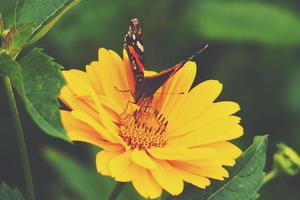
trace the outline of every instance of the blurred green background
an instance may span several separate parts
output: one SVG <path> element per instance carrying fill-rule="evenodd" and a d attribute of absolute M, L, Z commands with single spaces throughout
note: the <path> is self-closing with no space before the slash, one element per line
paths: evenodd
<path fill-rule="evenodd" d="M 270 170 L 272 163 L 272 157 L 277 142 L 284 142 L 300 153 L 300 6 L 300 0 L 288 0 L 284 1 L 276 0 L 253 1 L 249 0 L 231 1 L 161 0 L 144 1 L 138 0 L 125 1 L 119 0 L 83 0 L 77 6 L 64 16 L 61 20 L 36 46 L 44 48 L 46 53 L 53 57 L 67 69 L 72 68 L 84 69 L 85 65 L 96 59 L 98 48 L 103 47 L 112 49 L 121 54 L 124 35 L 127 31 L 129 19 L 136 17 L 140 19 L 144 33 L 145 53 L 145 62 L 147 67 L 158 70 L 166 68 L 192 54 L 208 43 L 210 47 L 196 59 L 198 67 L 196 84 L 207 79 L 219 79 L 224 85 L 224 91 L 218 100 L 233 100 L 239 103 L 242 109 L 239 114 L 243 119 L 242 123 L 245 129 L 245 136 L 235 142 L 244 149 L 251 143 L 254 135 L 270 133 L 270 143 L 266 170 Z M 38 199 L 48 200 L 57 199 L 100 199 L 97 190 L 106 195 L 110 192 L 112 182 L 109 178 L 97 177 L 94 160 L 97 149 L 85 144 L 69 144 L 45 135 L 33 122 L 19 103 L 19 107 L 26 139 L 28 145 L 34 180 Z M 0 179 L 24 191 L 24 182 L 16 142 L 16 136 L 12 129 L 7 103 L 2 93 L 4 85 L 0 85 Z M 279 177 L 261 189 L 261 199 L 283 199 L 296 200 L 300 199 L 299 185 L 300 179 L 299 175 L 295 177 Z M 0 0 L 0 12 L 7 18 L 13 14 L 15 0 Z M 130 192 L 132 188 L 128 187 L 128 195 L 122 199 L 135 199 Z M 56 151 L 48 150 L 55 147 Z M 98 185 L 99 181 L 106 184 Z"/>

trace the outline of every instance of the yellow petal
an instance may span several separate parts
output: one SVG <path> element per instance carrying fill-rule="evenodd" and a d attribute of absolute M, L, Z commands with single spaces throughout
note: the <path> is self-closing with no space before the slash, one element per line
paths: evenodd
<path fill-rule="evenodd" d="M 215 151 L 211 148 L 193 148 L 195 149 L 176 147 L 162 147 L 164 148 L 156 147 L 151 147 L 148 151 L 151 155 L 159 159 L 166 160 L 194 160 L 208 158 L 215 156 L 216 156 L 216 151 Z"/>
<path fill-rule="evenodd" d="M 211 143 L 224 141 L 234 139 L 239 137 L 243 134 L 243 130 L 242 126 L 239 125 L 240 119 L 239 117 L 233 116 L 229 116 L 227 117 L 221 118 L 217 120 L 202 127 L 200 127 L 196 130 L 192 132 L 185 135 L 174 138 L 170 138 L 168 142 L 169 144 L 170 145 L 175 146 L 192 147 Z"/>
<path fill-rule="evenodd" d="M 123 84 L 126 81 L 122 81 L 127 78 L 126 75 L 124 70 L 123 71 L 124 65 L 120 66 L 116 63 L 110 52 L 103 48 L 100 49 L 99 50 L 99 67 L 101 71 L 98 75 L 99 79 L 102 81 L 103 91 L 105 95 L 113 99 L 119 104 L 121 108 L 125 109 L 127 102 L 131 100 L 129 99 L 128 98 L 128 94 L 125 93 L 127 92 L 121 92 L 116 89 L 123 90 L 129 90 L 129 88 L 123 88 L 127 86 Z"/>
<path fill-rule="evenodd" d="M 87 95 L 85 88 L 85 85 L 88 85 L 89 83 L 86 73 L 82 71 L 74 69 L 70 70 L 66 70 L 62 71 L 62 73 L 67 82 L 68 87 L 72 90 L 73 93 L 80 96 L 84 96 Z"/>
<path fill-rule="evenodd" d="M 152 160 L 152 159 L 144 150 L 134 149 L 132 152 L 131 157 L 132 161 L 138 165 L 139 165 L 145 168 L 150 169 L 156 168 L 157 166 L 156 162 Z"/>
<path fill-rule="evenodd" d="M 207 178 L 203 176 L 202 176 L 192 173 L 189 172 L 181 169 L 175 168 L 178 173 L 183 177 L 184 181 L 185 181 L 194 185 L 198 187 L 203 189 L 207 187 L 206 186 L 210 185 L 210 180 Z"/>
<path fill-rule="evenodd" d="M 139 166 L 132 162 L 131 158 L 130 158 L 132 151 L 127 151 L 123 153 L 112 159 L 109 163 L 109 170 L 111 174 L 111 176 L 115 178 L 116 181 L 126 182 L 131 181 L 137 177 Z"/>
<path fill-rule="evenodd" d="M 70 111 L 60 110 L 60 115 L 62 123 L 65 129 L 65 130 L 69 131 L 70 130 L 80 130 L 88 132 L 97 132 L 94 129 L 87 124 L 78 120 L 71 116 L 71 112 Z"/>
<path fill-rule="evenodd" d="M 228 178 L 229 176 L 228 172 L 227 171 L 227 170 L 222 167 L 217 167 L 213 168 L 202 168 L 198 169 L 197 174 L 211 178 L 218 180 L 224 180 L 224 178 Z"/>
<path fill-rule="evenodd" d="M 158 198 L 162 193 L 162 188 L 155 180 L 149 172 L 148 170 L 141 168 L 140 168 L 136 177 L 133 181 L 132 179 L 132 183 L 134 187 L 138 192 L 139 194 L 145 198 L 152 198 L 150 199 Z"/>
<path fill-rule="evenodd" d="M 236 146 L 228 142 L 217 142 L 219 143 L 214 143 L 205 145 L 205 147 L 213 148 L 219 154 L 219 158 L 221 161 L 223 165 L 232 166 L 235 164 L 235 159 L 241 155 L 242 151 Z"/>
<path fill-rule="evenodd" d="M 132 70 L 131 64 L 128 57 L 127 53 L 125 49 L 123 49 L 123 64 L 125 67 L 126 71 L 126 75 L 128 83 L 129 88 L 127 88 L 134 92 L 135 88 L 135 81 L 134 76 Z"/>
<path fill-rule="evenodd" d="M 204 163 L 202 164 L 198 162 L 193 162 L 195 163 L 183 161 L 172 161 L 172 165 L 177 168 L 202 176 L 219 180 L 224 180 L 224 177 L 228 177 L 229 175 L 228 173 L 221 165 L 217 166 L 209 166 Z"/>
<path fill-rule="evenodd" d="M 162 88 L 161 93 L 162 91 L 161 101 L 162 103 L 159 108 L 161 112 L 165 114 L 166 117 L 168 117 L 170 113 L 177 109 L 181 105 L 178 101 L 177 95 L 181 95 L 176 93 L 183 93 L 187 94 L 190 89 L 194 80 L 196 73 L 196 66 L 195 62 L 187 62 L 184 66 L 165 83 Z M 170 94 L 171 93 L 175 93 L 174 95 Z"/>
<path fill-rule="evenodd" d="M 98 61 L 93 61 L 91 64 L 86 66 L 86 71 L 87 77 L 90 83 L 93 88 L 97 93 L 98 94 L 103 95 L 104 93 L 103 88 L 103 84 L 99 76 L 97 75 L 101 73 L 101 70 L 100 65 Z"/>
<path fill-rule="evenodd" d="M 87 113 L 96 120 L 98 120 L 98 115 L 96 111 L 84 101 L 73 94 L 69 87 L 65 86 L 61 89 L 59 99 L 67 106 L 71 109 L 74 110 L 81 110 Z"/>
<path fill-rule="evenodd" d="M 103 175 L 111 176 L 109 169 L 109 163 L 114 157 L 118 156 L 121 152 L 116 152 L 106 151 L 104 150 L 98 153 L 97 152 L 96 159 L 96 163 L 97 171 Z"/>
<path fill-rule="evenodd" d="M 120 145 L 116 144 L 112 144 L 105 141 L 103 139 L 94 129 L 85 123 L 82 122 L 76 119 L 71 116 L 71 112 L 62 110 L 60 111 L 61 115 L 61 119 L 64 127 L 67 131 L 68 137 L 73 141 L 77 141 L 86 142 L 100 147 L 107 150 L 113 151 L 117 151 L 123 149 L 124 147 Z"/>
<path fill-rule="evenodd" d="M 204 111 L 198 110 L 198 104 L 194 104 L 194 113 L 198 112 L 197 117 L 196 114 L 194 118 L 190 118 L 186 116 L 187 118 L 182 117 L 184 118 L 173 119 L 174 122 L 172 122 L 172 119 L 169 119 L 170 123 L 173 126 L 169 126 L 168 133 L 169 137 L 173 137 L 185 134 L 198 129 L 198 127 L 202 126 L 223 117 L 229 116 L 235 113 L 240 110 L 240 108 L 238 104 L 234 102 L 226 101 L 222 101 L 224 102 L 219 102 L 210 104 L 210 106 L 206 109 Z M 184 109 L 181 113 L 185 113 Z"/>
<path fill-rule="evenodd" d="M 91 117 L 86 113 L 79 110 L 73 110 L 71 113 L 72 116 L 76 119 L 86 123 L 90 126 L 94 128 L 104 139 L 111 142 L 116 143 L 118 142 L 104 127 Z"/>
<path fill-rule="evenodd" d="M 76 130 L 71 130 L 67 132 L 69 138 L 73 141 L 77 141 L 84 142 L 95 145 L 107 151 L 119 151 L 124 150 L 124 148 L 123 146 L 119 144 L 115 144 L 105 141 L 101 138 L 99 134 L 92 133 Z"/>
<path fill-rule="evenodd" d="M 178 174 L 176 170 L 168 163 L 165 161 L 163 161 L 157 160 L 158 164 L 157 168 L 151 170 L 151 173 L 156 181 L 157 181 L 159 185 L 168 192 L 173 195 L 177 195 L 181 193 L 183 190 L 184 185 L 182 177 Z"/>
<path fill-rule="evenodd" d="M 96 105 L 97 110 L 99 114 L 99 118 L 102 123 L 102 124 L 108 131 L 117 129 L 116 128 L 116 124 L 112 121 L 115 120 L 112 115 L 110 115 L 107 111 L 106 113 L 99 99 L 98 98 L 97 94 L 95 92 L 92 88 L 87 86 L 86 89 L 87 90 L 89 94 L 92 98 Z"/>
<path fill-rule="evenodd" d="M 185 95 L 184 103 L 182 103 L 178 109 L 173 109 L 172 112 L 168 118 L 168 120 L 170 124 L 170 126 L 174 125 L 178 127 L 184 126 L 186 123 L 194 119 L 202 112 L 213 103 L 214 100 L 218 97 L 221 92 L 222 88 L 222 84 L 215 80 L 210 80 L 203 82 L 198 85 L 191 90 L 187 95 Z M 175 126 L 174 129 L 176 128 Z"/>

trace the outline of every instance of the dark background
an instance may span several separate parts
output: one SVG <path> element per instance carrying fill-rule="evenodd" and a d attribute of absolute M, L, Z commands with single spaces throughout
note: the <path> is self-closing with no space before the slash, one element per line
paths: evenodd
<path fill-rule="evenodd" d="M 144 32 L 145 54 L 145 62 L 147 67 L 158 70 L 166 68 L 192 54 L 208 43 L 210 47 L 196 59 L 198 69 L 195 84 L 207 79 L 218 79 L 225 85 L 219 100 L 233 100 L 239 103 L 241 107 L 239 114 L 242 118 L 242 123 L 245 129 L 245 135 L 235 142 L 244 149 L 251 143 L 254 136 L 260 134 L 269 134 L 270 142 L 266 170 L 270 170 L 272 163 L 272 156 L 278 142 L 283 142 L 300 152 L 300 62 L 299 54 L 300 38 L 300 4 L 298 0 L 232 1 L 181 1 L 163 0 L 141 1 L 137 0 L 127 1 L 82 0 L 82 2 L 64 16 L 56 26 L 42 39 L 35 46 L 44 47 L 44 51 L 67 69 L 72 68 L 84 69 L 85 65 L 96 59 L 98 48 L 103 47 L 115 50 L 120 54 L 122 50 L 123 37 L 127 30 L 129 19 L 139 17 Z M 45 156 L 45 147 L 52 147 L 75 157 L 78 162 L 85 166 L 90 166 L 93 171 L 95 150 L 84 144 L 69 144 L 46 135 L 35 125 L 19 102 L 20 113 L 28 147 L 35 185 L 38 199 L 59 199 L 60 192 L 64 193 L 68 190 L 69 199 L 80 199 L 57 174 Z M 12 129 L 11 120 L 6 100 L 3 94 L 3 83 L 0 87 L 0 179 L 24 191 L 22 170 L 16 140 L 16 136 Z M 299 189 L 300 179 L 299 175 L 294 177 L 281 177 L 274 180 L 261 189 L 261 199 L 283 199 L 296 200 L 300 199 Z M 0 0 L 0 11 L 5 16 L 11 15 L 14 8 L 15 1 L 10 0 Z"/>

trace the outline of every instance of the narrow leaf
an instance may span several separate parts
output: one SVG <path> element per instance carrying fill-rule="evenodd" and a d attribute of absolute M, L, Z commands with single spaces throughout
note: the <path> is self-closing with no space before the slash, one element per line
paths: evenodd
<path fill-rule="evenodd" d="M 0 199 L 3 200 L 25 200 L 25 199 L 21 193 L 18 189 L 14 189 L 10 188 L 7 184 L 3 183 L 0 186 Z"/>
<path fill-rule="evenodd" d="M 15 18 L 17 24 L 35 24 L 35 28 L 31 37 L 29 43 L 30 44 L 36 41 L 45 35 L 65 13 L 78 3 L 81 1 L 79 0 L 46 0 L 42 1 L 38 0 L 18 0 L 16 7 L 16 20 Z"/>
<path fill-rule="evenodd" d="M 52 149 L 46 149 L 45 154 L 46 158 L 50 164 L 55 170 L 58 174 L 62 181 L 76 194 L 83 199 L 87 200 L 102 199 L 107 199 L 112 191 L 115 183 L 110 177 L 106 177 L 101 175 L 96 172 L 96 167 L 92 168 L 83 165 L 71 157 L 60 153 Z M 134 192 L 131 188 L 125 187 L 117 200 L 140 200 L 135 191 Z"/>
<path fill-rule="evenodd" d="M 263 170 L 265 165 L 267 144 L 267 136 L 256 136 L 253 143 L 242 155 L 238 160 L 237 163 L 229 172 L 230 177 L 226 181 L 222 182 L 213 182 L 211 186 L 206 189 L 202 190 L 195 187 L 189 185 L 181 195 L 177 197 L 168 196 L 166 199 L 169 200 L 229 200 L 239 200 L 241 199 L 246 200 L 255 199 L 259 196 L 256 192 L 260 189 L 263 180 L 264 174 Z"/>
<path fill-rule="evenodd" d="M 269 45 L 294 46 L 300 43 L 300 21 L 299 17 L 286 9 L 269 4 L 255 1 L 196 1 L 196 3 L 191 5 L 191 9 L 187 13 L 187 20 L 191 20 L 188 23 L 195 29 L 198 34 L 207 38 L 216 40 L 237 41 L 241 42 L 248 41 L 252 41 Z"/>

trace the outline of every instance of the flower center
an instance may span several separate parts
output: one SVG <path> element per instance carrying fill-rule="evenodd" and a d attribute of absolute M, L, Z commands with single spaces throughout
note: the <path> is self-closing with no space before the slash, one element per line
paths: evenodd
<path fill-rule="evenodd" d="M 146 150 L 153 146 L 158 147 L 162 147 L 167 143 L 166 128 L 168 123 L 163 116 L 158 110 L 151 107 L 145 105 L 136 110 L 131 114 L 126 115 L 121 119 L 120 132 L 119 134 L 128 145 L 133 149 L 137 148 Z"/>

